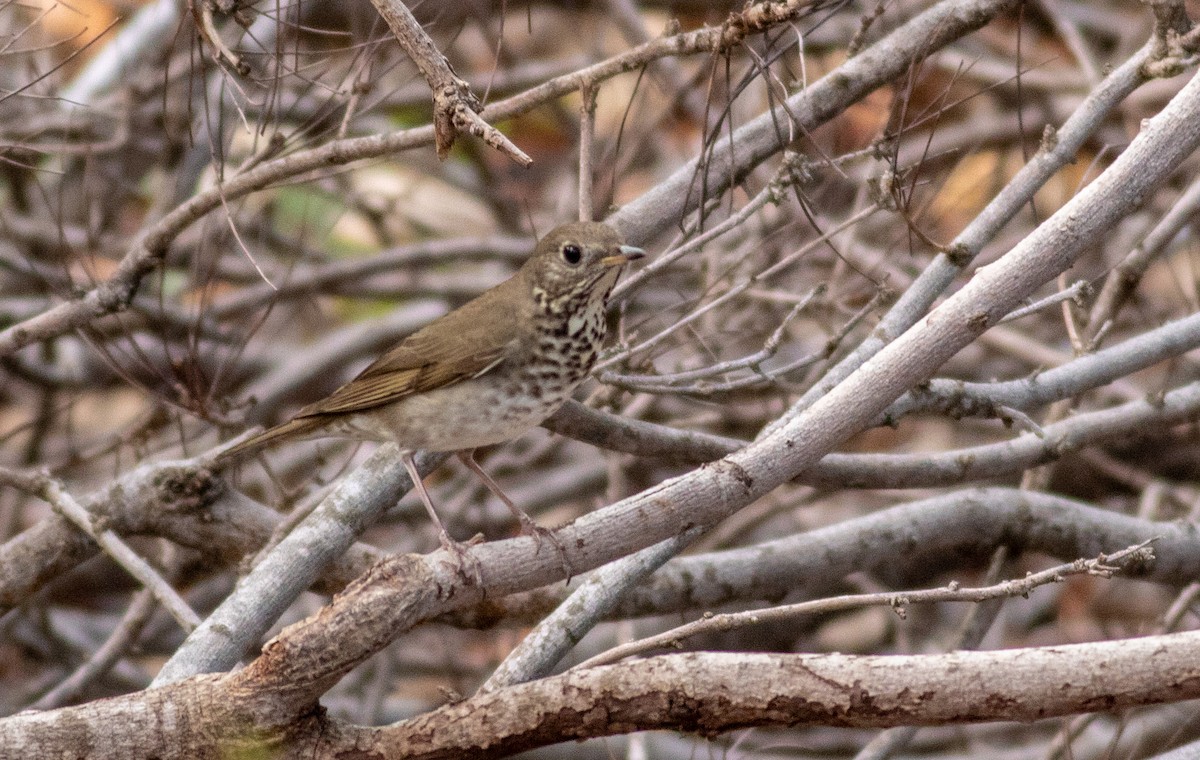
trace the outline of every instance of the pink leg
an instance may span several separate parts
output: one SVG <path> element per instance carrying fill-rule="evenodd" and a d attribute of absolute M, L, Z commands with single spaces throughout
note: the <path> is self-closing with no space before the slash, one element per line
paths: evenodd
<path fill-rule="evenodd" d="M 440 546 L 456 558 L 462 571 L 468 563 L 475 564 L 475 576 L 477 581 L 481 581 L 477 560 L 471 556 L 463 544 L 451 538 L 432 504 L 431 499 L 424 485 L 411 451 L 401 450 L 401 456 L 402 462 L 412 481 L 414 488 L 438 531 Z"/>
<path fill-rule="evenodd" d="M 572 570 L 566 558 L 565 548 L 556 536 L 549 530 L 540 526 L 531 518 L 513 503 L 511 499 L 501 490 L 499 486 L 480 466 L 474 459 L 474 450 L 466 450 L 455 452 L 459 459 L 480 478 L 490 492 L 502 501 L 521 525 L 523 534 L 533 536 L 540 547 L 543 540 L 548 540 L 553 544 L 559 555 L 560 561 L 569 578 L 572 574 Z"/>

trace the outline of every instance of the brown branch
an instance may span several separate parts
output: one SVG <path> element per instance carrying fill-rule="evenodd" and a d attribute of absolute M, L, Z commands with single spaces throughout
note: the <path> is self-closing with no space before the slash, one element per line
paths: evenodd
<path fill-rule="evenodd" d="M 457 76 L 445 55 L 439 50 L 408 8 L 399 0 L 371 0 L 401 45 L 427 81 L 433 96 L 435 146 L 439 159 L 446 158 L 459 132 L 467 132 L 480 138 L 487 144 L 524 166 L 532 165 L 532 159 L 479 115 L 480 101 L 472 92 L 467 82 Z"/>
<path fill-rule="evenodd" d="M 331 734 L 330 754 L 343 746 L 413 759 L 454 756 L 493 757 L 562 741 L 656 729 L 683 730 L 708 735 L 751 726 L 824 725 L 866 727 L 949 724 L 993 720 L 1034 720 L 1060 715 L 1192 698 L 1200 694 L 1200 667 L 1195 661 L 1200 632 L 1062 647 L 910 656 L 877 656 L 704 653 L 669 655 L 554 677 L 476 697 L 387 728 L 347 729 Z"/>
<path fill-rule="evenodd" d="M 215 0 L 190 0 L 189 4 L 192 15 L 196 25 L 196 30 L 201 39 L 213 49 L 213 59 L 219 63 L 224 59 L 240 75 L 245 76 L 250 73 L 250 66 L 244 61 L 224 43 L 216 27 L 214 19 Z"/>
<path fill-rule="evenodd" d="M 92 757 L 142 756 L 207 759 L 270 749 L 273 757 L 326 757 L 346 753 L 404 758 L 495 757 L 564 741 L 657 729 L 679 730 L 712 735 L 744 727 L 813 725 L 878 727 L 1040 719 L 1062 715 L 1200 698 L 1199 631 L 1168 635 L 1056 647 L 910 656 L 874 656 L 718 653 L 669 655 L 560 675 L 451 704 L 417 718 L 382 728 L 345 725 L 309 709 L 298 713 L 283 697 L 288 683 L 253 667 L 231 675 L 199 677 L 158 689 L 48 712 L 28 712 L 0 721 L 7 751 L 15 757 L 63 756 L 87 746 Z M 295 627 L 285 630 L 268 649 L 287 649 Z M 355 594 L 372 594 L 368 585 L 355 587 Z M 306 678 L 307 672 L 289 669 L 288 673 Z M 437 588 L 427 587 L 425 596 L 435 597 Z M 168 721 L 177 731 L 161 731 Z"/>

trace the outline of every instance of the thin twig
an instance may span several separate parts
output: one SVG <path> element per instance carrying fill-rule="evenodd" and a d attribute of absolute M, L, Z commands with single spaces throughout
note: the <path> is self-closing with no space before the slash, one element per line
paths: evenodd
<path fill-rule="evenodd" d="M 200 624 L 200 618 L 155 569 L 135 552 L 113 531 L 95 524 L 91 515 L 56 481 L 43 473 L 28 474 L 2 468 L 0 472 L 0 480 L 42 498 L 57 512 L 89 536 L 124 569 L 150 591 L 186 632 L 190 632 Z"/>
<path fill-rule="evenodd" d="M 1061 582 L 1066 576 L 1084 574 L 1108 578 L 1128 564 L 1145 562 L 1153 559 L 1153 551 L 1148 547 L 1153 541 L 1146 541 L 1110 554 L 1102 554 L 1091 560 L 1080 559 L 1029 575 L 1024 578 L 976 588 L 961 588 L 956 582 L 941 588 L 913 591 L 847 595 L 759 610 L 706 616 L 701 619 L 640 640 L 616 647 L 581 663 L 573 669 L 583 669 L 614 663 L 631 656 L 662 648 L 677 648 L 683 640 L 704 633 L 722 633 L 748 626 L 791 619 L 800 615 L 821 614 L 869 606 L 890 606 L 903 619 L 909 605 L 943 602 L 978 602 L 1005 597 L 1026 596 L 1038 586 Z"/>
<path fill-rule="evenodd" d="M 438 158 L 446 158 L 459 132 L 467 132 L 481 138 L 486 143 L 523 166 L 532 165 L 532 159 L 506 137 L 479 115 L 480 101 L 472 92 L 466 81 L 457 76 L 445 55 L 441 52 L 401 0 L 371 0 L 401 45 L 428 82 L 433 98 L 435 144 Z"/>

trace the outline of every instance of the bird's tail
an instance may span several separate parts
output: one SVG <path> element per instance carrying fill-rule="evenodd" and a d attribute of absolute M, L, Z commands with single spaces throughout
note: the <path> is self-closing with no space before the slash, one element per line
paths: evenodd
<path fill-rule="evenodd" d="M 283 440 L 292 439 L 301 439 L 325 426 L 328 421 L 318 417 L 300 417 L 270 428 L 239 443 L 219 453 L 213 462 L 220 465 L 234 462 Z"/>

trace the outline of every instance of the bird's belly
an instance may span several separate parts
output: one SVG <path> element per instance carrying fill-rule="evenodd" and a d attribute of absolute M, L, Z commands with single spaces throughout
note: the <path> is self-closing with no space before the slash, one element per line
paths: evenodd
<path fill-rule="evenodd" d="M 446 387 L 409 396 L 387 406 L 355 415 L 349 422 L 356 431 L 377 439 L 395 441 L 404 448 L 432 451 L 453 451 L 471 449 L 494 444 L 515 438 L 539 424 L 562 404 L 577 383 L 548 384 L 528 375 L 497 382 L 498 378 L 468 380 Z"/>

